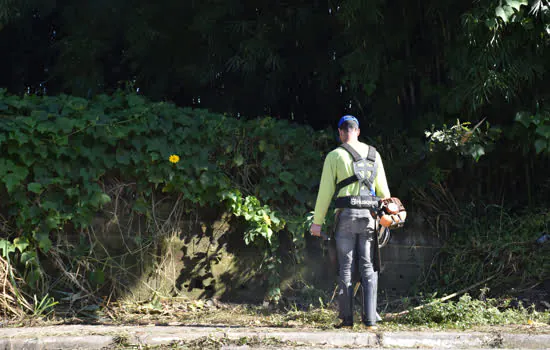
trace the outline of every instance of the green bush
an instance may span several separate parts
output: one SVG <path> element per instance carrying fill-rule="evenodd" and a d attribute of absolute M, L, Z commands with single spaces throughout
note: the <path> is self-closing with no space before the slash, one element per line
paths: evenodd
<path fill-rule="evenodd" d="M 219 207 L 223 204 L 250 225 L 244 236 L 245 243 L 256 242 L 267 258 L 272 256 L 278 241 L 272 237 L 284 228 L 291 234 L 296 247 L 303 245 L 303 215 L 313 206 L 323 158 L 332 140 L 326 132 L 315 132 L 310 128 L 271 118 L 238 119 L 197 109 L 181 108 L 166 102 L 153 103 L 138 95 L 118 92 L 110 96 L 100 95 L 91 100 L 63 95 L 53 97 L 13 96 L 0 89 L 0 211 L 2 222 L 0 254 L 20 267 L 28 288 L 44 288 L 43 259 L 48 259 L 50 251 L 58 246 L 58 237 L 61 232 L 82 232 L 88 229 L 93 219 L 111 199 L 105 191 L 105 183 L 113 179 L 132 185 L 136 198 L 132 210 L 143 215 L 150 215 L 148 204 L 151 196 L 160 192 L 177 194 L 182 201 L 196 207 Z M 82 246 L 70 253 L 83 256 L 90 247 Z M 279 268 L 279 260 L 269 265 L 273 269 Z M 101 271 L 91 271 L 90 276 L 101 275 Z"/>

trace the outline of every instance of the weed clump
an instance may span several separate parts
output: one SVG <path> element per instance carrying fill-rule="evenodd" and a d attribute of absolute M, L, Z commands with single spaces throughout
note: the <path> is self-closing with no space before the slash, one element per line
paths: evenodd
<path fill-rule="evenodd" d="M 472 298 L 469 294 L 465 294 L 456 301 L 450 301 L 444 302 L 437 300 L 429 302 L 422 307 L 410 310 L 399 317 L 396 322 L 402 324 L 406 324 L 418 326 L 441 326 L 463 328 L 469 328 L 473 326 L 488 325 L 534 324 L 539 323 L 550 324 L 550 311 L 540 312 L 536 311 L 534 307 L 524 307 L 521 303 L 516 307 L 510 307 L 510 300 L 506 301 L 494 299 L 481 300 Z"/>

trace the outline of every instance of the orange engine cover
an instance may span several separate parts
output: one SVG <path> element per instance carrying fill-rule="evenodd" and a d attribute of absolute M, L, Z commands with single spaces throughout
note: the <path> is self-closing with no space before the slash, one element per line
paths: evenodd
<path fill-rule="evenodd" d="M 394 228 L 398 228 L 403 226 L 407 217 L 407 213 L 403 205 L 399 199 L 394 197 L 381 200 L 381 204 L 382 214 L 380 218 L 380 224 L 385 227 Z"/>

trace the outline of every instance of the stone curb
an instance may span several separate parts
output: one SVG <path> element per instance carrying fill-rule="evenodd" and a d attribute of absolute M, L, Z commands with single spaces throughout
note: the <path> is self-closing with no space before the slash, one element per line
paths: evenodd
<path fill-rule="evenodd" d="M 311 346 L 374 347 L 397 348 L 518 348 L 541 349 L 550 347 L 550 334 L 524 334 L 465 332 L 380 332 L 328 331 L 304 329 L 267 328 L 211 327 L 162 326 L 52 326 L 52 327 L 0 329 L 0 350 L 93 349 L 115 348 L 119 344 L 156 346 L 165 345 L 207 337 L 216 339 L 225 338 L 236 340 L 245 338 L 253 339 L 273 340 Z"/>

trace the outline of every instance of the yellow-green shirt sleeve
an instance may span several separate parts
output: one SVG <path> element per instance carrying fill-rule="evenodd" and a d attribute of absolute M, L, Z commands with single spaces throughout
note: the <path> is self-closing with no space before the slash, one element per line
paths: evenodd
<path fill-rule="evenodd" d="M 313 223 L 315 224 L 322 225 L 334 194 L 336 186 L 336 167 L 334 153 L 329 153 L 325 159 L 321 177 L 319 191 L 317 197 L 314 214 L 314 218 Z"/>
<path fill-rule="evenodd" d="M 382 160 L 382 158 L 377 151 L 377 164 L 378 162 L 377 171 L 377 175 L 374 182 L 375 187 L 376 195 L 381 198 L 387 198 L 391 197 L 390 191 L 388 185 Z"/>

